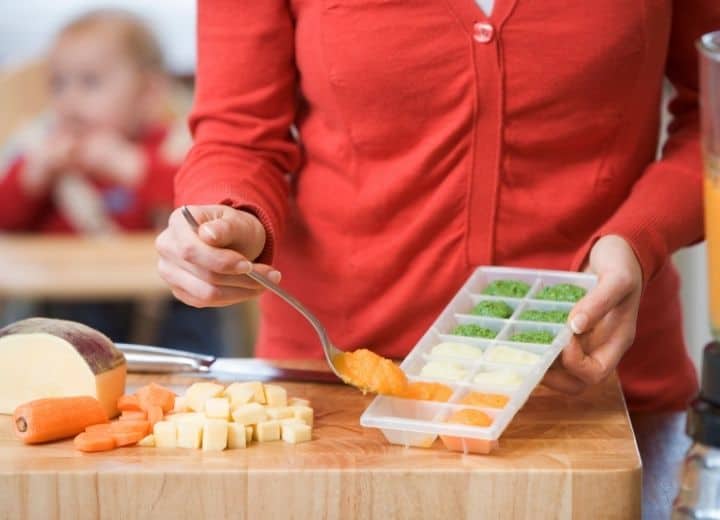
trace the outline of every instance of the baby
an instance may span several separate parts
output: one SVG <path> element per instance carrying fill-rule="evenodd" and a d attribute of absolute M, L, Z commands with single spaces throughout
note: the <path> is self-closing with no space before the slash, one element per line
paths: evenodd
<path fill-rule="evenodd" d="M 7 164 L 0 168 L 0 230 L 91 233 L 149 229 L 157 223 L 157 216 L 172 208 L 172 180 L 183 154 L 167 150 L 169 130 L 158 107 L 167 107 L 167 84 L 161 51 L 150 31 L 132 15 L 114 11 L 97 11 L 77 19 L 60 31 L 51 48 L 48 59 L 50 106 L 49 114 L 32 125 L 9 149 Z"/>
<path fill-rule="evenodd" d="M 49 112 L 32 123 L 0 152 L 0 231 L 53 233 L 100 234 L 153 229 L 164 223 L 173 206 L 173 177 L 190 143 L 190 138 L 180 113 L 173 120 L 167 79 L 160 49 L 150 31 L 132 15 L 116 11 L 97 11 L 77 19 L 61 30 L 48 54 L 49 88 Z M 195 309 L 173 300 L 153 341 L 161 345 L 217 353 L 222 349 L 219 316 L 215 309 Z M 100 330 L 116 341 L 129 341 L 137 308 L 132 302 L 73 302 L 44 302 L 37 311 L 41 315 L 83 322 Z"/>

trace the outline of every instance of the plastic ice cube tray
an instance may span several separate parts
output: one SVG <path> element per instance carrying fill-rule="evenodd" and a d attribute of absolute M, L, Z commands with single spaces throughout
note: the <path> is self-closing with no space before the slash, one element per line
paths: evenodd
<path fill-rule="evenodd" d="M 448 449 L 467 452 L 486 453 L 497 444 L 498 439 L 540 381 L 546 371 L 569 341 L 572 333 L 567 324 L 518 320 L 519 314 L 528 309 L 545 311 L 550 310 L 570 311 L 575 303 L 533 299 L 543 287 L 567 282 L 590 290 L 597 282 L 595 275 L 571 272 L 495 267 L 478 267 L 401 364 L 410 381 L 442 382 L 454 391 L 447 403 L 424 401 L 377 395 L 361 417 L 361 426 L 379 428 L 390 443 L 408 446 L 430 447 L 439 435 Z M 514 280 L 526 282 L 531 288 L 522 299 L 483 295 L 486 286 L 496 280 Z M 502 345 L 539 355 L 535 364 L 519 364 L 491 362 L 487 353 Z M 501 409 L 471 406 L 460 403 L 464 396 L 473 391 L 505 395 L 510 401 Z M 482 351 L 477 358 L 440 357 L 432 352 L 433 347 L 444 342 L 461 343 L 474 346 Z M 513 308 L 513 312 L 509 319 L 492 318 L 473 315 L 471 310 L 482 300 L 503 301 Z M 439 360 L 454 363 L 465 375 L 459 379 L 449 380 L 420 374 L 427 362 Z M 491 426 L 484 427 L 447 423 L 448 417 L 461 409 L 474 409 L 484 412 L 492 419 Z M 475 324 L 497 331 L 495 339 L 485 339 L 453 335 L 452 331 L 458 324 Z M 514 386 L 474 381 L 479 372 L 515 372 L 519 377 L 520 383 Z M 509 340 L 516 332 L 547 330 L 555 336 L 551 344 L 522 343 Z"/>

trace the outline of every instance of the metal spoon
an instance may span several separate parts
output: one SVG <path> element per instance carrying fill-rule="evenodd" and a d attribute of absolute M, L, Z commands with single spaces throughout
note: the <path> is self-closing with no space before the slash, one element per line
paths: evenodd
<path fill-rule="evenodd" d="M 342 352 L 331 343 L 326 330 L 318 318 L 311 313 L 302 303 L 293 296 L 264 276 L 256 272 L 252 271 L 245 274 L 250 278 L 276 294 L 301 314 L 313 327 L 319 337 L 327 363 L 338 378 L 344 381 L 346 380 L 338 371 L 334 363 L 334 358 Z M 182 206 L 181 211 L 182 214 L 195 233 L 198 233 L 199 225 L 187 206 Z"/>

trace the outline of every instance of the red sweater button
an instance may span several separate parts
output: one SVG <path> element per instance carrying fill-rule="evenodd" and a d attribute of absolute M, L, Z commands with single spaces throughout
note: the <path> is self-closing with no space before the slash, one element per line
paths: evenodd
<path fill-rule="evenodd" d="M 473 36 L 476 41 L 480 43 L 487 43 L 493 40 L 494 34 L 494 27 L 489 23 L 482 22 L 478 22 L 474 24 L 474 32 Z"/>

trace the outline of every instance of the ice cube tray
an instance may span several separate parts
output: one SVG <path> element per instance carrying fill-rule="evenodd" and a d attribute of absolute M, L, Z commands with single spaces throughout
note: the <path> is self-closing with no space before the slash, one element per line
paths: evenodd
<path fill-rule="evenodd" d="M 440 382 L 450 387 L 454 392 L 447 403 L 415 400 L 386 396 L 377 396 L 362 415 L 361 426 L 379 428 L 390 443 L 418 447 L 430 447 L 439 435 L 449 450 L 477 453 L 487 453 L 497 445 L 498 439 L 540 381 L 546 371 L 569 341 L 572 333 L 567 324 L 542 321 L 526 321 L 517 318 L 526 310 L 570 312 L 575 302 L 562 302 L 534 299 L 535 295 L 544 287 L 561 283 L 571 283 L 589 290 L 598 282 L 594 275 L 571 272 L 495 267 L 478 267 L 400 365 L 407 375 L 409 381 Z M 483 290 L 494 280 L 514 280 L 526 282 L 531 288 L 524 297 L 511 298 L 484 295 Z M 492 420 L 492 425 L 485 427 L 446 423 L 451 414 L 463 409 L 475 409 L 487 414 Z M 508 319 L 472 315 L 472 309 L 482 300 L 501 301 L 507 303 L 514 311 Z M 462 399 L 470 392 L 501 394 L 510 400 L 502 409 L 461 404 Z M 493 360 L 492 351 L 503 345 L 537 355 L 535 363 L 515 363 Z M 443 342 L 462 343 L 480 349 L 476 357 L 439 356 L 432 352 L 433 347 Z M 475 324 L 496 331 L 497 335 L 491 339 L 452 335 L 453 328 L 462 324 Z M 423 367 L 434 361 L 454 363 L 459 379 L 450 380 L 423 372 Z M 514 334 L 530 331 L 547 331 L 555 336 L 551 344 L 511 341 Z M 504 378 L 507 373 L 517 374 L 518 383 L 510 385 L 497 381 L 498 377 Z"/>

